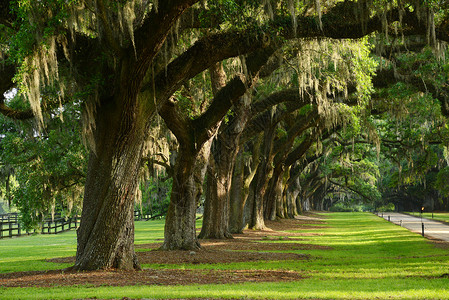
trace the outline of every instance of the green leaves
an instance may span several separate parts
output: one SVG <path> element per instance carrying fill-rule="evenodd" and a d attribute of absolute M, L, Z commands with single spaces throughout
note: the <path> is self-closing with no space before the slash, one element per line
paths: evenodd
<path fill-rule="evenodd" d="M 77 107 L 68 105 L 61 113 L 64 122 L 55 114 L 47 118 L 45 133 L 37 134 L 32 128 L 32 124 L 22 123 L 13 123 L 4 117 L 0 118 L 0 124 L 8 130 L 0 139 L 0 162 L 14 168 L 16 179 L 18 184 L 11 193 L 14 195 L 13 202 L 22 214 L 22 220 L 27 228 L 38 227 L 42 220 L 52 216 L 55 212 L 64 215 L 69 215 L 80 211 L 86 165 L 86 152 L 80 140 L 79 123 L 79 112 Z"/>

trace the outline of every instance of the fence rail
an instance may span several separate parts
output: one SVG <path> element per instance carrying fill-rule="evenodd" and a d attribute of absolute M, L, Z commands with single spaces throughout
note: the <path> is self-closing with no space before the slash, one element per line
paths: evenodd
<path fill-rule="evenodd" d="M 24 230 L 21 224 L 20 220 L 20 216 L 16 213 L 12 213 L 10 214 L 0 215 L 0 239 L 4 238 L 15 237 L 37 233 L 35 230 Z M 45 220 L 42 224 L 40 232 L 42 234 L 55 234 L 67 231 L 73 229 L 78 228 L 80 219 L 77 215 L 76 217 L 66 218 L 59 217 L 52 220 Z"/>
<path fill-rule="evenodd" d="M 153 215 L 151 214 L 142 214 L 139 210 L 135 210 L 134 213 L 134 220 L 136 221 L 140 221 L 144 220 L 147 221 L 155 219 L 162 217 L 166 215 L 166 211 L 162 213 Z"/>
<path fill-rule="evenodd" d="M 7 214 L 0 214 L 0 239 L 4 238 L 15 237 L 37 233 L 37 230 L 25 230 L 21 224 L 20 219 L 20 215 L 17 213 L 11 213 Z M 52 220 L 49 219 L 44 221 L 41 226 L 40 233 L 43 234 L 56 234 L 70 230 L 78 228 L 80 221 L 80 216 L 68 218 L 57 217 Z M 158 215 L 154 216 L 146 214 L 141 214 L 140 211 L 135 211 L 134 216 L 135 220 L 149 220 L 160 216 Z"/>

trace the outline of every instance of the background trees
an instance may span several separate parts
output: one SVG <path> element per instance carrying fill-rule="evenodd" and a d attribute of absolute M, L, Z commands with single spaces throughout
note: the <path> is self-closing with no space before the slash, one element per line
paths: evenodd
<path fill-rule="evenodd" d="M 62 196 L 65 186 L 77 186 L 85 180 L 81 226 L 79 230 L 76 269 L 120 268 L 138 269 L 133 243 L 133 214 L 135 198 L 140 199 L 146 171 L 162 165 L 173 181 L 165 228 L 164 249 L 195 249 L 199 247 L 195 227 L 196 210 L 206 181 L 207 193 L 202 237 L 227 237 L 247 225 L 256 229 L 264 229 L 264 219 L 293 216 L 304 208 L 326 209 L 343 195 L 353 195 L 368 202 L 380 203 L 380 191 L 390 191 L 391 183 L 383 183 L 379 189 L 379 166 L 385 166 L 395 159 L 400 170 L 404 153 L 428 166 L 408 172 L 415 179 L 435 166 L 435 155 L 421 156 L 434 151 L 423 142 L 422 152 L 418 154 L 415 141 L 429 139 L 434 127 L 445 129 L 445 119 L 431 121 L 438 113 L 436 108 L 408 121 L 400 117 L 438 99 L 443 115 L 447 115 L 447 75 L 442 41 L 448 41 L 445 7 L 417 2 L 384 3 L 376 2 L 302 3 L 295 1 L 216 1 L 207 4 L 192 0 L 160 1 L 72 1 L 49 0 L 37 2 L 19 1 L 9 3 L 2 1 L 1 23 L 2 94 L 18 87 L 17 106 L 2 98 L 0 112 L 12 119 L 36 119 L 36 128 L 27 139 L 43 143 L 36 153 L 46 152 L 45 163 L 25 170 L 27 176 L 39 169 L 39 193 L 34 195 L 45 204 L 39 211 L 51 210 L 55 190 Z M 24 213 L 40 201 L 26 201 L 25 187 L 34 186 L 29 178 L 17 176 L 22 183 L 16 201 Z M 89 160 L 86 172 L 81 168 L 84 155 L 75 136 L 81 118 L 81 135 L 89 150 Z M 25 151 L 5 133 L 2 137 L 10 153 Z M 162 132 L 158 113 L 176 139 Z M 55 114 L 67 114 L 67 121 L 58 124 Z M 2 161 L 11 165 L 13 159 L 5 156 Z M 61 128 L 61 139 L 52 126 Z M 437 159 L 443 172 L 445 162 Z M 435 181 L 442 189 L 444 180 Z M 203 178 L 208 166 L 207 181 Z"/>
<path fill-rule="evenodd" d="M 45 218 L 53 218 L 56 211 L 64 217 L 81 213 L 81 203 L 86 170 L 86 154 L 80 138 L 79 108 L 75 106 L 68 106 L 58 114 L 52 113 L 46 121 L 44 134 L 38 135 L 30 122 L 13 123 L 10 119 L 2 118 L 2 124 L 4 129 L 0 144 L 1 150 L 1 159 L 3 166 L 5 189 L 4 194 L 9 203 L 13 203 L 22 214 L 22 220 L 26 228 L 39 227 Z M 15 100 L 11 100 L 10 105 L 14 105 Z"/>

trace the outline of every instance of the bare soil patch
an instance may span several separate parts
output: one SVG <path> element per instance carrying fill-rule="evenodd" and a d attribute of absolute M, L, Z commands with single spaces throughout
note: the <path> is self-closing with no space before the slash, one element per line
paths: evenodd
<path fill-rule="evenodd" d="M 326 250 L 331 248 L 322 246 L 312 245 L 304 243 L 299 236 L 304 236 L 304 234 L 286 232 L 282 230 L 296 230 L 307 224 L 321 224 L 322 220 L 311 217 L 309 219 L 297 220 L 299 219 L 267 222 L 268 229 L 261 231 L 244 230 L 243 234 L 234 235 L 234 239 L 220 240 L 201 240 L 202 249 L 198 251 L 163 251 L 157 250 L 163 243 L 156 243 L 141 245 L 136 245 L 137 253 L 141 264 L 209 264 L 243 262 L 291 260 L 305 260 L 310 259 L 309 255 L 301 254 L 296 250 L 304 250 L 317 249 Z M 23 272 L 0 274 L 0 286 L 11 287 L 17 287 L 38 286 L 43 287 L 88 284 L 96 286 L 104 285 L 111 286 L 138 285 L 177 285 L 223 283 L 288 281 L 304 279 L 304 274 L 292 271 L 276 270 L 184 270 L 166 268 L 168 269 L 146 269 L 142 271 L 122 271 L 116 270 L 85 272 L 79 272 L 56 270 L 40 272 Z M 68 257 L 64 258 L 55 258 L 47 261 L 59 263 L 74 263 L 75 257 Z"/>
<path fill-rule="evenodd" d="M 303 274 L 289 271 L 265 270 L 182 270 L 167 269 L 158 270 L 147 269 L 142 271 L 120 271 L 116 270 L 104 271 L 78 272 L 65 272 L 58 270 L 43 272 L 23 272 L 3 274 L 0 277 L 0 285 L 4 287 L 46 287 L 59 286 L 82 285 L 105 286 L 149 285 L 177 285 L 200 284 L 238 283 L 245 282 L 259 282 L 290 281 L 299 280 L 304 278 Z"/>

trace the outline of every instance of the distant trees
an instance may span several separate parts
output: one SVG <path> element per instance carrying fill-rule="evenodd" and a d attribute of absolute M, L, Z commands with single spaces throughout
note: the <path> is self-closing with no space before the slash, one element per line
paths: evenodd
<path fill-rule="evenodd" d="M 38 136 L 35 130 L 33 124 L 29 122 L 14 123 L 9 119 L 1 118 L 2 134 L 0 141 L 1 152 L 0 157 L 2 171 L 5 176 L 5 197 L 19 209 L 22 214 L 22 221 L 26 228 L 38 228 L 46 218 L 52 218 L 56 211 L 64 216 L 80 213 L 86 169 L 86 153 L 81 141 L 80 128 L 80 116 L 79 107 L 67 105 L 64 111 L 50 115 L 46 120 L 44 132 Z M 10 106 L 16 105 L 17 98 L 9 101 Z"/>

